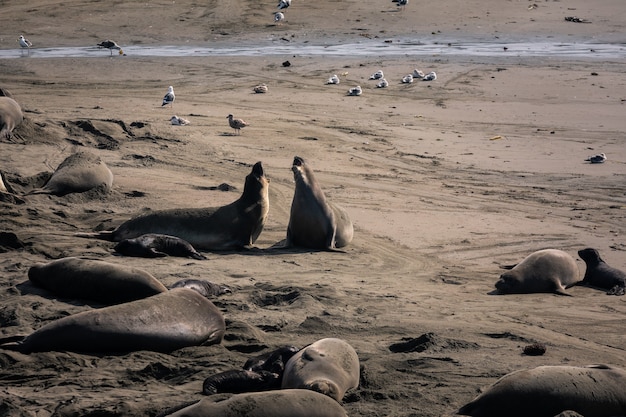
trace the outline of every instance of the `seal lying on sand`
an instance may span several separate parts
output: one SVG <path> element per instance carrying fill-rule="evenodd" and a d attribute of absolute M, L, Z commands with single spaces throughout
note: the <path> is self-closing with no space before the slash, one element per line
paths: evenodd
<path fill-rule="evenodd" d="M 202 400 L 190 406 L 181 409 L 166 416 L 173 417 L 193 417 L 216 416 L 241 417 L 348 417 L 341 405 L 324 395 L 309 390 L 291 389 L 285 390 L 268 391 L 257 393 L 247 393 L 235 395 L 226 400 L 215 402 L 210 397 Z"/>
<path fill-rule="evenodd" d="M 221 343 L 225 330 L 225 322 L 222 314 L 213 303 L 195 291 L 187 288 L 178 288 L 148 298 L 108 307 L 86 311 L 62 318 L 46 325 L 26 337 L 10 337 L 0 341 L 0 348 L 15 350 L 25 353 L 48 351 L 96 352 L 127 352 L 145 350 L 168 352 L 185 347 Z"/>
<path fill-rule="evenodd" d="M 618 269 L 611 267 L 602 260 L 597 250 L 592 248 L 588 248 L 578 251 L 578 255 L 586 264 L 586 271 L 583 280 L 577 284 L 605 289 L 609 295 L 624 295 L 626 290 L 626 273 Z"/>
<path fill-rule="evenodd" d="M 509 271 L 501 275 L 495 286 L 500 293 L 507 294 L 553 292 L 562 295 L 569 295 L 563 290 L 574 285 L 579 281 L 579 270 L 575 260 L 568 253 L 554 249 L 546 249 L 532 253 Z"/>
<path fill-rule="evenodd" d="M 187 241 L 197 249 L 206 250 L 226 250 L 239 249 L 250 246 L 255 242 L 262 230 L 266 220 L 269 209 L 269 200 L 268 196 L 269 180 L 265 177 L 261 161 L 257 162 L 253 167 L 251 172 L 246 178 L 243 192 L 240 198 L 231 204 L 217 208 L 196 208 L 159 210 L 133 218 L 123 223 L 113 231 L 106 231 L 94 233 L 78 233 L 79 237 L 94 237 L 117 242 L 150 233 L 164 234 L 178 237 Z"/>
<path fill-rule="evenodd" d="M 50 262 L 46 264 L 38 263 L 31 267 L 28 272 L 29 280 L 37 286 L 63 297 L 96 301 L 108 304 L 113 303 L 121 303 L 141 299 L 167 291 L 166 287 L 148 272 L 136 268 L 95 260 L 90 260 L 73 257 L 67 257 Z"/>
<path fill-rule="evenodd" d="M 552 417 L 566 410 L 572 410 L 586 417 L 626 416 L 626 370 L 604 365 L 594 365 L 585 367 L 567 366 L 542 366 L 529 370 L 523 370 L 510 373 L 501 378 L 485 391 L 472 401 L 458 410 L 457 414 L 479 417 L 499 417 L 503 416 L 514 417 Z"/>
<path fill-rule="evenodd" d="M 315 178 L 312 170 L 301 157 L 295 156 L 293 162 L 292 169 L 295 181 L 295 190 L 292 202 L 290 216 L 287 233 L 286 246 L 300 246 L 317 249 L 326 249 L 331 250 L 349 245 L 353 237 L 353 225 L 346 211 L 342 208 L 328 201 Z"/>
<path fill-rule="evenodd" d="M 187 288 L 192 289 L 196 291 L 205 297 L 208 298 L 221 295 L 228 293 L 232 293 L 232 291 L 229 287 L 222 285 L 216 284 L 212 282 L 204 280 L 190 279 L 182 279 L 169 287 L 170 289 L 177 288 Z"/>
<path fill-rule="evenodd" d="M 337 401 L 341 401 L 346 391 L 358 387 L 360 374 L 359 360 L 356 352 L 348 343 L 340 339 L 332 338 L 326 338 L 317 341 L 296 353 L 286 364 L 282 382 L 282 389 L 295 388 L 301 388 L 316 391 L 331 397 Z"/>
<path fill-rule="evenodd" d="M 42 188 L 32 190 L 27 194 L 50 194 L 61 196 L 71 193 L 79 193 L 87 191 L 100 186 L 104 186 L 107 191 L 111 188 L 113 181 L 113 174 L 101 158 L 89 152 L 81 151 L 71 155 L 64 160 L 57 168 L 46 184 Z"/>
<path fill-rule="evenodd" d="M 6 96 L 0 96 L 0 139 L 8 139 L 12 137 L 12 132 L 23 120 L 23 114 L 20 106 L 13 98 Z"/>
<path fill-rule="evenodd" d="M 123 255 L 129 256 L 153 258 L 156 257 L 164 257 L 168 255 L 183 257 L 189 257 L 200 260 L 207 260 L 205 256 L 197 252 L 193 246 L 186 241 L 178 237 L 160 234 L 145 234 L 135 238 L 121 240 L 114 248 L 115 251 Z"/>

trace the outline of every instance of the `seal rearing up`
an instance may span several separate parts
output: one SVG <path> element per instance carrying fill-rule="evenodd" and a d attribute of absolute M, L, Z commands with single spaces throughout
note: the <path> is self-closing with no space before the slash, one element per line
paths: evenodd
<path fill-rule="evenodd" d="M 346 211 L 342 208 L 328 201 L 315 178 L 312 170 L 301 157 L 295 156 L 292 167 L 295 183 L 295 190 L 292 202 L 290 216 L 287 233 L 286 246 L 302 246 L 311 248 L 332 250 L 343 247 L 349 244 L 353 237 L 353 225 Z"/>
<path fill-rule="evenodd" d="M 197 249 L 208 250 L 227 250 L 240 249 L 251 246 L 257 239 L 263 229 L 269 210 L 269 200 L 268 193 L 270 180 L 265 177 L 261 161 L 253 166 L 251 173 L 246 176 L 243 193 L 239 199 L 225 206 L 208 208 L 183 208 L 160 210 L 133 218 L 123 223 L 114 230 L 91 233 L 78 233 L 79 237 L 93 237 L 118 242 L 151 233 L 175 236 L 185 240 Z"/>

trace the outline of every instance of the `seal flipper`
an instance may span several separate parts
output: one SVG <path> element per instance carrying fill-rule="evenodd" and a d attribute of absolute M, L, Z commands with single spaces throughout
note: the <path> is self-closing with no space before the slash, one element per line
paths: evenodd
<path fill-rule="evenodd" d="M 109 241 L 115 241 L 114 231 L 102 231 L 98 232 L 83 232 L 75 233 L 74 236 L 84 238 L 95 238 L 104 240 Z"/>
<path fill-rule="evenodd" d="M 0 349 L 3 349 L 27 353 L 23 350 L 23 346 L 22 342 L 26 339 L 27 336 L 19 335 L 11 336 L 3 338 L 0 338 Z"/>

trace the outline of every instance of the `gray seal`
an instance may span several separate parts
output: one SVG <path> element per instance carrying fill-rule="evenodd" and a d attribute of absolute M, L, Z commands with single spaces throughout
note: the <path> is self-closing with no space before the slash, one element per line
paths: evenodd
<path fill-rule="evenodd" d="M 342 406 L 328 397 L 319 393 L 308 390 L 294 389 L 238 394 L 223 401 L 215 400 L 211 397 L 205 398 L 194 404 L 167 415 L 171 417 L 197 417 L 212 416 L 235 417 L 347 417 L 347 413 Z"/>
<path fill-rule="evenodd" d="M 322 393 L 340 402 L 347 391 L 359 387 L 360 369 L 358 356 L 354 349 L 346 341 L 335 338 L 326 338 L 317 341 L 301 350 L 291 357 L 285 366 L 282 382 L 282 389 L 296 388 L 307 389 Z"/>
<path fill-rule="evenodd" d="M 600 256 L 598 250 L 591 248 L 587 248 L 577 251 L 580 257 L 586 264 L 586 270 L 582 281 L 577 284 L 593 287 L 600 288 L 607 290 L 607 295 L 624 295 L 626 290 L 626 273 L 616 268 L 609 266 Z"/>
<path fill-rule="evenodd" d="M 164 234 L 178 237 L 185 240 L 198 250 L 227 250 L 240 249 L 251 246 L 261 233 L 269 211 L 269 180 L 265 177 L 262 162 L 257 162 L 253 167 L 251 172 L 246 178 L 243 192 L 239 199 L 232 203 L 222 207 L 173 209 L 156 211 L 133 218 L 123 223 L 113 231 L 105 231 L 93 233 L 78 233 L 79 237 L 93 237 L 117 242 L 150 233 Z"/>
<path fill-rule="evenodd" d="M 326 198 L 311 169 L 302 158 L 295 156 L 293 162 L 292 169 L 295 181 L 295 190 L 292 202 L 290 216 L 287 233 L 286 246 L 299 246 L 316 249 L 332 250 L 346 246 L 353 240 L 353 225 L 347 212 L 342 208 L 330 202 Z"/>
<path fill-rule="evenodd" d="M 509 294 L 552 292 L 562 295 L 570 295 L 565 293 L 565 289 L 576 284 L 579 280 L 579 269 L 573 257 L 563 251 L 555 249 L 546 249 L 533 252 L 510 270 L 501 275 L 495 286 L 500 293 Z"/>
<path fill-rule="evenodd" d="M 107 191 L 111 189 L 113 181 L 113 174 L 103 160 L 99 157 L 89 152 L 81 151 L 68 156 L 57 168 L 48 181 L 42 188 L 32 190 L 27 194 L 50 194 L 60 196 L 72 193 L 81 193 L 102 186 Z"/>
<path fill-rule="evenodd" d="M 13 98 L 5 96 L 0 96 L 0 139 L 10 139 L 13 131 L 23 120 L 23 114 L 20 106 Z"/>
<path fill-rule="evenodd" d="M 572 366 L 540 366 L 533 369 L 516 371 L 505 375 L 472 401 L 459 409 L 457 414 L 475 417 L 499 417 L 503 416 L 514 417 L 552 417 L 566 410 L 574 411 L 586 417 L 626 416 L 626 370 L 605 365 L 593 365 L 584 367 Z"/>
<path fill-rule="evenodd" d="M 82 312 L 59 319 L 44 326 L 25 337 L 11 337 L 2 341 L 0 348 L 15 350 L 24 353 L 51 351 L 64 351 L 93 353 L 126 352 L 144 350 L 168 352 L 185 347 L 221 343 L 225 330 L 225 322 L 222 314 L 213 303 L 195 291 L 187 288 L 177 288 L 151 297 L 117 305 Z"/>
<path fill-rule="evenodd" d="M 196 251 L 194 247 L 186 241 L 178 237 L 160 234 L 145 234 L 136 238 L 126 239 L 119 242 L 114 248 L 115 251 L 123 255 L 130 256 L 152 258 L 170 256 L 188 257 L 199 260 L 207 260 L 205 256 Z"/>
<path fill-rule="evenodd" d="M 76 299 L 91 300 L 107 304 L 120 303 L 141 299 L 167 291 L 166 287 L 148 272 L 139 269 L 97 260 L 82 259 L 74 257 L 67 257 L 44 264 L 38 263 L 32 266 L 28 272 L 29 280 L 38 287 L 43 288 L 58 296 Z"/>

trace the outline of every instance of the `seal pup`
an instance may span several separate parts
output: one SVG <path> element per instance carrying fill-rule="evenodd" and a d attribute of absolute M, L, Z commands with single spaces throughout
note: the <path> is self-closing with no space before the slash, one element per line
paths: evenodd
<path fill-rule="evenodd" d="M 124 53 L 121 47 L 114 41 L 108 39 L 96 45 L 100 48 L 105 48 L 110 50 L 110 56 L 112 56 L 112 50 L 118 50 L 118 55 L 123 55 Z"/>
<path fill-rule="evenodd" d="M 570 255 L 563 251 L 555 249 L 546 249 L 533 252 L 507 272 L 503 273 L 495 285 L 498 291 L 503 294 L 511 294 L 551 292 L 561 295 L 571 295 L 566 293 L 565 289 L 574 285 L 579 281 L 579 270 L 575 260 Z"/>
<path fill-rule="evenodd" d="M 72 193 L 81 193 L 103 185 L 106 191 L 110 190 L 113 182 L 113 174 L 103 160 L 99 157 L 89 152 L 83 151 L 79 151 L 67 157 L 57 168 L 48 181 L 42 188 L 32 190 L 26 195 L 39 194 L 50 194 L 58 196 L 62 196 Z"/>
<path fill-rule="evenodd" d="M 309 390 L 294 389 L 238 394 L 222 401 L 210 397 L 166 415 L 166 417 L 192 417 L 215 416 L 250 417 L 347 417 L 346 411 L 340 404 L 326 396 Z"/>
<path fill-rule="evenodd" d="M 128 302 L 156 295 L 167 291 L 166 287 L 151 274 L 141 269 L 120 265 L 98 260 L 91 260 L 74 257 L 66 257 L 47 263 L 36 263 L 28 271 L 28 278 L 36 286 L 45 289 L 58 296 L 69 298 L 85 300 L 91 300 L 107 304 Z"/>
<path fill-rule="evenodd" d="M 286 246 L 300 246 L 317 249 L 332 250 L 346 246 L 353 240 L 353 225 L 347 212 L 342 208 L 330 202 L 326 198 L 311 169 L 301 157 L 295 156 L 292 167 L 295 183 L 295 190 L 292 202 L 286 240 Z"/>
<path fill-rule="evenodd" d="M 199 260 L 207 260 L 205 256 L 196 251 L 194 247 L 188 242 L 178 237 L 169 235 L 148 233 L 135 238 L 125 239 L 119 242 L 113 249 L 120 254 L 128 256 L 152 258 L 159 257 L 164 257 L 168 255 L 182 257 L 188 257 Z"/>
<path fill-rule="evenodd" d="M 358 356 L 354 349 L 346 341 L 335 338 L 324 338 L 304 348 L 291 357 L 286 364 L 281 385 L 283 389 L 300 388 L 312 390 L 328 396 L 340 402 L 348 390 L 357 388 L 359 384 L 360 368 Z"/>
<path fill-rule="evenodd" d="M 10 139 L 13 131 L 23 120 L 23 114 L 20 106 L 13 98 L 6 96 L 0 96 L 0 139 Z"/>
<path fill-rule="evenodd" d="M 626 291 L 626 273 L 616 268 L 609 266 L 600 256 L 598 250 L 591 248 L 586 248 L 578 251 L 578 255 L 586 263 L 586 270 L 582 281 L 577 284 L 606 289 L 608 295 L 624 295 Z"/>
<path fill-rule="evenodd" d="M 269 181 L 266 177 L 261 162 L 257 162 L 252 168 L 250 174 L 246 176 L 243 192 L 239 199 L 227 205 L 221 207 L 201 208 L 187 208 L 160 210 L 134 217 L 118 226 L 115 230 L 90 233 L 77 233 L 78 237 L 92 237 L 117 242 L 150 233 L 164 234 L 178 237 L 190 243 L 194 248 L 202 250 L 230 250 L 250 247 L 256 240 L 262 231 L 269 211 Z"/>
<path fill-rule="evenodd" d="M 229 122 L 230 127 L 234 129 L 237 133 L 239 136 L 240 132 L 240 128 L 241 129 L 245 127 L 250 125 L 249 124 L 243 120 L 238 118 L 233 118 L 235 117 L 231 114 L 230 113 L 227 117 Z"/>
<path fill-rule="evenodd" d="M 40 328 L 26 337 L 7 338 L 10 342 L 0 343 L 0 348 L 15 350 L 24 353 L 51 351 L 63 351 L 95 353 L 100 352 L 128 352 L 142 350 L 168 352 L 185 347 L 221 343 L 225 330 L 225 323 L 223 315 L 213 303 L 195 291 L 187 288 L 177 288 L 151 297 L 112 306 L 86 311 L 58 319 Z"/>
<path fill-rule="evenodd" d="M 175 95 L 174 91 L 173 86 L 169 86 L 168 88 L 168 92 L 164 95 L 162 102 L 162 107 L 167 105 L 170 104 L 172 109 L 173 108 L 173 104 L 175 100 Z"/>
<path fill-rule="evenodd" d="M 584 367 L 572 366 L 540 366 L 533 369 L 516 371 L 505 375 L 472 401 L 459 409 L 457 414 L 475 417 L 498 417 L 502 416 L 515 417 L 552 417 L 566 410 L 572 410 L 586 417 L 599 417 L 622 416 L 626 414 L 626 370 L 605 365 L 593 365 Z"/>
<path fill-rule="evenodd" d="M 584 160 L 592 164 L 604 163 L 607 159 L 606 155 L 604 153 L 600 153 L 589 157 L 586 159 Z"/>
<path fill-rule="evenodd" d="M 32 46 L 33 45 L 32 42 L 27 39 L 22 35 L 20 35 L 18 41 L 21 48 L 21 53 L 23 53 L 23 49 L 26 48 L 28 51 L 28 56 L 30 53 L 30 49 Z"/>
<path fill-rule="evenodd" d="M 183 279 L 178 281 L 168 288 L 173 289 L 182 287 L 192 289 L 196 291 L 205 297 L 208 298 L 221 295 L 228 293 L 232 293 L 232 291 L 228 286 L 216 284 L 212 282 L 206 280 L 190 279 Z"/>
<path fill-rule="evenodd" d="M 362 93 L 362 89 L 360 85 L 358 85 L 356 86 L 351 88 L 347 91 L 347 95 L 350 96 L 360 96 Z"/>

